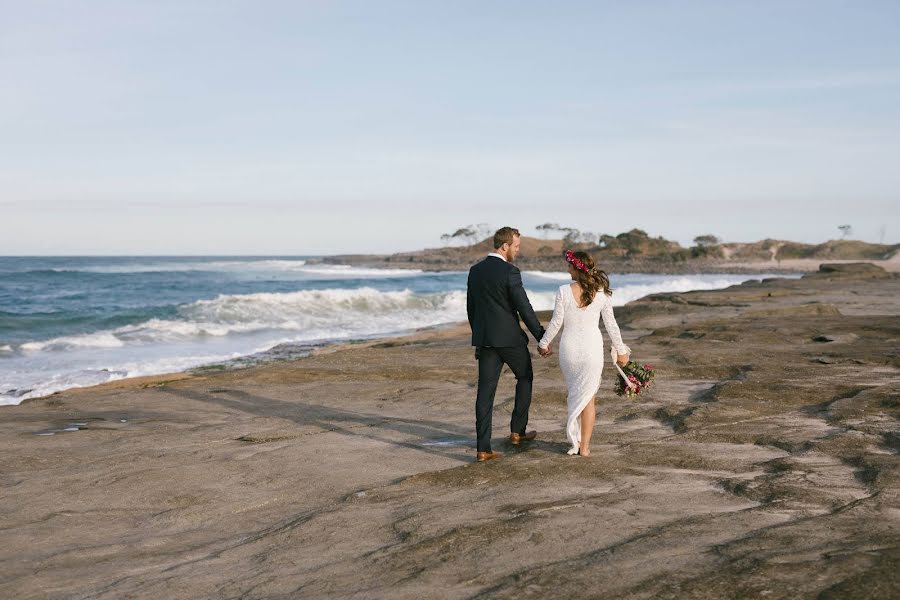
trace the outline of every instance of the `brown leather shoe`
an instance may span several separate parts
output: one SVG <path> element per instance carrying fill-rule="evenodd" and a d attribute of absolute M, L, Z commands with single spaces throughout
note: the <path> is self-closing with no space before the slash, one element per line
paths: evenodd
<path fill-rule="evenodd" d="M 476 457 L 477 462 L 484 462 L 489 460 L 502 458 L 503 455 L 501 453 L 493 451 L 486 452 L 477 452 Z"/>
<path fill-rule="evenodd" d="M 518 445 L 523 442 L 533 441 L 536 437 L 536 431 L 530 431 L 523 434 L 511 433 L 509 439 L 510 443 L 514 445 Z"/>
<path fill-rule="evenodd" d="M 529 442 L 537 437 L 537 431 L 530 431 L 526 433 L 513 433 L 509 434 L 509 443 L 513 445 L 513 446 L 517 446 L 523 442 Z"/>

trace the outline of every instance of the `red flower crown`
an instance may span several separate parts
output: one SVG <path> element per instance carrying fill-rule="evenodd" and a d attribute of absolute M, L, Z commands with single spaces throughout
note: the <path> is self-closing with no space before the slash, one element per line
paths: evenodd
<path fill-rule="evenodd" d="M 580 271 L 585 273 L 589 273 L 590 271 L 584 263 L 573 254 L 575 253 L 571 250 L 567 250 L 565 253 L 565 260 L 574 266 Z"/>

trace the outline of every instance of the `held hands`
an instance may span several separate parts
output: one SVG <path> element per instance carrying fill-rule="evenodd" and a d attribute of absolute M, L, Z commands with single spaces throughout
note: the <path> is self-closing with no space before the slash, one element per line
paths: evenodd
<path fill-rule="evenodd" d="M 546 358 L 552 355 L 554 350 L 549 346 L 546 348 L 542 348 L 538 345 L 538 352 L 541 357 Z M 624 367 L 629 361 L 629 355 L 625 354 L 617 355 L 617 359 L 616 361 L 619 366 Z"/>

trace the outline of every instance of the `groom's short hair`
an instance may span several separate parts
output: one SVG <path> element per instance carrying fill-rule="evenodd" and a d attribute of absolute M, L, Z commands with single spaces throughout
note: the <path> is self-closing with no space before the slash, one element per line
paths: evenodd
<path fill-rule="evenodd" d="M 499 249 L 505 244 L 512 244 L 514 240 L 514 237 L 520 236 L 519 230 L 511 227 L 502 227 L 495 232 L 493 239 L 494 249 Z"/>

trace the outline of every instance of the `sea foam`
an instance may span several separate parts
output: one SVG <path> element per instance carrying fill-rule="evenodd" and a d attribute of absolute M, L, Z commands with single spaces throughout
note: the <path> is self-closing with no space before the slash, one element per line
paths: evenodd
<path fill-rule="evenodd" d="M 740 275 L 731 275 L 727 276 L 719 276 L 715 278 L 686 276 L 669 278 L 660 282 L 645 284 L 626 284 L 619 287 L 613 286 L 614 290 L 612 298 L 614 306 L 621 306 L 632 301 L 652 294 L 661 293 L 684 292 L 698 290 L 708 290 L 725 288 L 746 281 L 748 277 Z"/>
<path fill-rule="evenodd" d="M 65 336 L 39 342 L 30 342 L 22 344 L 19 348 L 23 351 L 30 352 L 52 350 L 64 350 L 87 347 L 102 348 L 112 348 L 124 346 L 124 342 L 115 336 L 114 332 L 99 332 L 95 333 L 73 336 Z"/>
<path fill-rule="evenodd" d="M 290 341 L 312 341 L 393 333 L 466 319 L 466 291 L 459 290 L 430 294 L 417 294 L 408 289 L 397 291 L 381 291 L 371 287 L 346 289 L 321 289 L 282 293 L 226 294 L 211 300 L 201 300 L 179 307 L 177 319 L 151 319 L 141 323 L 88 334 L 59 337 L 48 340 L 23 343 L 18 349 L 28 352 L 76 350 L 80 348 L 116 348 L 128 345 L 144 345 L 263 332 L 280 332 L 289 336 Z M 740 276 L 723 276 L 715 279 L 684 276 L 646 284 L 624 284 L 614 289 L 613 304 L 619 306 L 648 294 L 722 288 L 747 279 Z M 531 291 L 527 293 L 535 310 L 552 310 L 556 291 Z M 13 348 L 6 346 L 0 350 L 10 352 Z M 561 279 L 560 274 L 553 274 L 553 279 Z"/>
<path fill-rule="evenodd" d="M 308 290 L 285 293 L 262 293 L 239 295 L 222 295 L 212 300 L 203 300 L 178 307 L 178 319 L 151 319 L 141 323 L 89 334 L 60 337 L 48 340 L 24 343 L 19 348 L 27 352 L 71 350 L 81 348 L 113 348 L 131 344 L 170 343 L 196 338 L 217 337 L 266 331 L 293 332 L 292 341 L 306 341 L 383 333 L 390 333 L 465 319 L 465 291 L 454 291 L 432 294 L 416 294 L 409 290 L 395 291 L 381 291 L 368 287 L 352 289 L 332 289 Z"/>
<path fill-rule="evenodd" d="M 24 399 L 48 394 L 64 389 L 96 384 L 134 376 L 174 372 L 261 352 L 281 343 L 315 344 L 402 334 L 418 328 L 466 321 L 465 274 L 419 274 L 405 270 L 381 270 L 276 260 L 268 261 L 246 261 L 256 267 L 265 262 L 268 269 L 307 270 L 316 289 L 251 293 L 223 293 L 211 299 L 191 301 L 172 308 L 170 317 L 150 318 L 122 327 L 20 343 L 4 341 L 0 348 L 0 404 L 17 404 Z M 647 294 L 727 287 L 750 278 L 743 276 L 660 276 L 612 274 L 613 303 L 618 306 Z M 566 273 L 524 272 L 524 281 L 535 310 L 552 310 L 558 287 L 570 279 Z M 240 261 L 221 260 L 218 268 L 241 270 Z M 359 287 L 357 279 L 368 277 L 373 281 Z M 211 263 L 198 261 L 206 269 Z M 180 267 L 194 266 L 179 262 Z"/>
<path fill-rule="evenodd" d="M 610 277 L 613 290 L 612 301 L 614 306 L 620 306 L 637 299 L 657 293 L 667 293 L 717 289 L 725 288 L 751 279 L 745 275 L 720 275 L 670 276 L 666 277 L 631 274 L 622 275 L 612 274 Z M 549 280 L 563 282 L 571 282 L 571 276 L 566 272 L 554 272 L 526 271 L 523 275 L 540 280 Z M 537 305 L 542 302 L 533 300 L 536 309 L 540 310 Z M 652 282 L 645 281 L 652 278 Z"/>
<path fill-rule="evenodd" d="M 422 270 L 414 269 L 396 269 L 356 267 L 345 265 L 336 265 L 315 264 L 305 266 L 300 270 L 309 274 L 336 275 L 342 278 L 379 277 L 409 277 L 426 274 Z M 437 275 L 440 273 L 433 273 Z"/>

